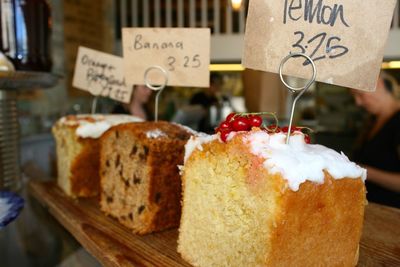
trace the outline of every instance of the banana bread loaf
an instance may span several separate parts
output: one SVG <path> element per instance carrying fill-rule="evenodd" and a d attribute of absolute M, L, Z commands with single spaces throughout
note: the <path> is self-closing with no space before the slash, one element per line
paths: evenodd
<path fill-rule="evenodd" d="M 101 178 L 101 210 L 107 214 L 118 219 L 120 223 L 132 229 L 134 233 L 144 234 L 177 226 L 179 222 L 181 211 L 180 199 L 181 195 L 181 181 L 177 165 L 183 164 L 184 146 L 190 135 L 187 129 L 178 125 L 165 122 L 143 122 L 116 126 L 106 132 L 101 139 L 100 174 Z"/>

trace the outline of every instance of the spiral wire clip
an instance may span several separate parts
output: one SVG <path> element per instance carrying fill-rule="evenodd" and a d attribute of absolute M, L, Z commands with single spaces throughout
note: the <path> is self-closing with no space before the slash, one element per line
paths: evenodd
<path fill-rule="evenodd" d="M 159 99 L 160 95 L 167 85 L 168 83 L 169 75 L 168 77 L 168 72 L 163 68 L 161 66 L 155 65 L 156 66 L 152 66 L 147 69 L 146 70 L 144 74 L 144 79 L 145 85 L 149 88 L 153 90 L 158 91 L 155 98 L 155 120 L 157 123 L 158 119 Z M 148 75 L 151 70 L 160 70 L 163 75 L 165 79 L 164 83 L 160 85 L 152 85 L 148 80 Z"/>
<path fill-rule="evenodd" d="M 289 144 L 289 142 L 291 130 L 293 119 L 295 107 L 298 100 L 310 87 L 314 82 L 315 82 L 317 73 L 315 63 L 310 57 L 303 53 L 291 53 L 285 57 L 281 62 L 279 68 L 279 72 L 280 78 L 283 84 L 287 87 L 290 92 L 294 94 L 294 93 L 299 92 L 292 103 L 291 112 L 288 129 L 286 141 L 286 144 Z M 312 78 L 307 82 L 305 86 L 301 87 L 293 87 L 286 83 L 283 77 L 282 71 L 285 64 L 290 58 L 294 58 L 295 57 L 303 57 L 310 62 L 313 71 Z"/>

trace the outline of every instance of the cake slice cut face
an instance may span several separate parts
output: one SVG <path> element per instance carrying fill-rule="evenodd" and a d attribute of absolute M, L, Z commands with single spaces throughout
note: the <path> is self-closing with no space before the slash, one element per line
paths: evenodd
<path fill-rule="evenodd" d="M 181 194 L 181 181 L 178 166 L 183 164 L 184 146 L 191 134 L 181 126 L 164 122 L 144 122 L 138 123 L 126 124 L 112 128 L 101 138 L 101 156 L 100 165 L 101 187 L 101 210 L 107 214 L 117 218 L 119 222 L 133 230 L 134 233 L 144 234 L 178 226 L 181 212 L 180 198 Z"/>
<path fill-rule="evenodd" d="M 344 156 L 323 146 L 306 144 L 302 132 L 293 133 L 289 146 L 285 144 L 285 135 L 281 133 L 272 134 L 259 130 L 231 134 L 227 142 L 220 141 L 218 135 L 192 138 L 186 146 L 186 154 L 182 180 L 183 188 L 183 211 L 179 230 L 178 249 L 184 259 L 195 266 L 355 266 L 358 258 L 358 246 L 362 228 L 365 201 L 365 170 L 352 163 Z"/>
<path fill-rule="evenodd" d="M 130 122 L 141 121 L 137 117 L 126 115 L 115 115 L 83 114 L 81 115 L 71 115 L 64 117 L 57 121 L 52 130 L 56 142 L 57 160 L 57 169 L 58 173 L 57 182 L 60 188 L 68 195 L 72 197 L 87 197 L 96 196 L 99 192 L 99 158 L 100 149 L 99 138 L 105 131 L 114 126 L 120 124 Z"/>

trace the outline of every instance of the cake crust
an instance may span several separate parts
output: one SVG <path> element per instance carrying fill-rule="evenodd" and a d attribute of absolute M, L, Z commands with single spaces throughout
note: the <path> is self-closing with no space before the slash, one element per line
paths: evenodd
<path fill-rule="evenodd" d="M 358 259 L 358 244 L 361 237 L 364 213 L 365 199 L 365 187 L 361 179 L 346 179 L 334 180 L 329 173 L 325 173 L 325 180 L 323 184 L 316 184 L 308 181 L 302 184 L 298 191 L 286 190 L 282 198 L 282 212 L 276 228 L 271 238 L 271 245 L 273 249 L 268 257 L 267 266 L 288 266 L 295 262 L 297 266 L 356 266 Z"/>
<path fill-rule="evenodd" d="M 88 139 L 82 140 L 82 138 L 79 138 L 82 147 L 86 147 L 91 149 L 83 149 L 72 162 L 71 167 L 71 177 L 70 175 L 71 191 L 72 195 L 82 197 L 89 197 L 98 195 L 100 186 L 99 181 L 99 165 L 100 161 L 99 158 L 100 146 L 98 140 L 92 139 Z"/>
<path fill-rule="evenodd" d="M 99 191 L 99 176 L 98 172 L 99 168 L 99 144 L 97 139 L 85 138 L 81 138 L 76 135 L 75 132 L 78 126 L 77 124 L 66 125 L 59 122 L 55 124 L 52 130 L 54 137 L 55 135 L 57 150 L 57 160 L 58 184 L 66 194 L 72 197 L 90 197 L 98 195 Z M 75 122 L 75 117 L 69 118 Z"/>

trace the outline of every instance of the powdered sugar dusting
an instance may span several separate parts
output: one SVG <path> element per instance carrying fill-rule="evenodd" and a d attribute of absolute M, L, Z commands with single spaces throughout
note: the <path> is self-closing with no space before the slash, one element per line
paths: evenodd
<path fill-rule="evenodd" d="M 156 129 L 154 130 L 153 130 L 146 132 L 146 137 L 152 139 L 156 139 L 162 137 L 167 137 L 167 134 L 160 130 L 161 129 Z"/>
<path fill-rule="evenodd" d="M 288 144 L 285 143 L 286 139 L 286 134 L 281 133 L 269 134 L 263 131 L 251 132 L 243 137 L 245 142 L 249 143 L 251 152 L 256 155 L 265 159 L 263 164 L 266 169 L 273 174 L 280 173 L 287 181 L 289 186 L 293 191 L 297 191 L 300 185 L 306 181 L 310 181 L 322 184 L 324 181 L 324 170 L 328 172 L 335 179 L 351 178 L 356 179 L 360 177 L 364 182 L 366 178 L 366 170 L 352 162 L 342 153 L 340 154 L 333 150 L 321 145 L 306 144 L 304 140 L 304 135 L 300 132 L 296 132 L 292 135 Z"/>

